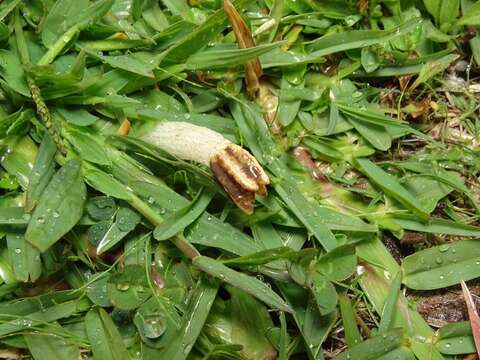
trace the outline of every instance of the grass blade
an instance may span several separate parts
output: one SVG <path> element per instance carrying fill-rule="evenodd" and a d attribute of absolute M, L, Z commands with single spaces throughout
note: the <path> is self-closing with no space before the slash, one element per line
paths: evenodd
<path fill-rule="evenodd" d="M 96 360 L 127 360 L 129 359 L 127 351 L 122 338 L 110 316 L 101 308 L 94 308 L 87 313 L 85 317 L 85 323 L 87 335 L 92 347 L 93 359 Z"/>
<path fill-rule="evenodd" d="M 410 193 L 391 175 L 387 173 L 368 159 L 363 158 L 361 159 L 356 159 L 355 164 L 359 169 L 363 173 L 373 182 L 377 185 L 388 195 L 395 199 L 422 219 L 427 219 L 428 215 L 424 209 L 418 205 L 417 199 Z"/>
<path fill-rule="evenodd" d="M 357 323 L 352 305 L 348 296 L 344 295 L 339 295 L 339 302 L 341 315 L 344 328 L 346 341 L 348 348 L 351 348 L 358 344 L 362 342 L 362 337 L 358 329 Z"/>
<path fill-rule="evenodd" d="M 399 294 L 402 281 L 402 273 L 399 271 L 392 282 L 389 293 L 382 311 L 380 324 L 379 329 L 379 333 L 386 333 L 391 329 L 391 325 L 394 317 L 397 306 L 397 302 Z"/>
<path fill-rule="evenodd" d="M 154 238 L 160 241 L 165 240 L 181 232 L 192 223 L 205 211 L 213 196 L 213 194 L 207 191 L 200 191 L 190 204 L 174 213 L 170 216 L 166 217 L 162 223 L 155 228 L 154 233 Z"/>
<path fill-rule="evenodd" d="M 195 266 L 207 273 L 221 280 L 250 294 L 273 308 L 281 310 L 289 313 L 293 312 L 290 306 L 285 303 L 285 301 L 263 282 L 255 278 L 233 270 L 227 267 L 218 261 L 204 256 L 200 256 L 193 259 L 192 262 Z"/>

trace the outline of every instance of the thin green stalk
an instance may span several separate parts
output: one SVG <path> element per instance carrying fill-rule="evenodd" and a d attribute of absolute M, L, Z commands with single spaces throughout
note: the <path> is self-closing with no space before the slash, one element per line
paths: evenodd
<path fill-rule="evenodd" d="M 128 201 L 129 204 L 138 211 L 148 220 L 155 226 L 159 225 L 163 222 L 163 218 L 156 212 L 147 204 L 135 195 L 133 195 L 131 200 Z M 177 235 L 170 239 L 176 247 L 186 256 L 191 259 L 201 255 L 196 248 L 185 239 L 183 235 Z"/>
<path fill-rule="evenodd" d="M 80 32 L 80 28 L 78 25 L 74 25 L 61 36 L 49 49 L 42 57 L 37 63 L 37 65 L 47 65 L 54 61 L 56 57 L 60 54 L 68 43 Z"/>
<path fill-rule="evenodd" d="M 57 146 L 58 150 L 64 155 L 66 152 L 65 146 L 62 138 L 54 126 L 49 109 L 43 99 L 40 89 L 32 78 L 26 73 L 27 82 L 32 98 L 36 106 L 38 116 L 46 127 L 49 134 L 52 138 Z M 15 30 L 17 46 L 22 64 L 25 65 L 30 63 L 30 58 L 28 48 L 24 34 L 18 10 L 16 10 L 15 17 Z"/>

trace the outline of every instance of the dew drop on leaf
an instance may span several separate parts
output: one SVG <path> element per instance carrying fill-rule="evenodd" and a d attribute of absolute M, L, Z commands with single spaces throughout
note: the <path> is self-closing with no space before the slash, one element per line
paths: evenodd
<path fill-rule="evenodd" d="M 123 283 L 118 283 L 120 284 L 116 284 L 118 285 L 116 286 L 119 291 L 125 291 L 129 290 L 130 286 L 129 284 Z"/>

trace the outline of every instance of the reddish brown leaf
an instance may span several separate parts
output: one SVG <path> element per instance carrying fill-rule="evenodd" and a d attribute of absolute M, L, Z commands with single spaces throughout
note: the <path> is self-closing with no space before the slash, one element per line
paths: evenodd
<path fill-rule="evenodd" d="M 477 354 L 480 355 L 480 318 L 477 311 L 473 298 L 469 290 L 464 281 L 462 281 L 461 284 L 463 292 L 467 306 L 469 318 L 475 343 L 476 348 L 477 350 Z"/>

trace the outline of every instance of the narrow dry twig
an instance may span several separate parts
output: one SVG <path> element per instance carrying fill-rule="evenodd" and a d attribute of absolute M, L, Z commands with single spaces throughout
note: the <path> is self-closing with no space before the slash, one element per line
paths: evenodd
<path fill-rule="evenodd" d="M 224 10 L 230 22 L 239 46 L 242 49 L 250 48 L 255 46 L 253 37 L 248 27 L 237 10 L 231 2 L 230 0 L 224 0 Z M 254 98 L 256 98 L 260 89 L 260 84 L 259 80 L 262 75 L 262 69 L 261 64 L 258 58 L 248 61 L 245 65 L 245 79 L 248 95 Z"/>
<path fill-rule="evenodd" d="M 131 125 L 130 121 L 126 118 L 125 118 L 121 124 L 117 131 L 117 135 L 128 135 L 129 131 L 130 131 Z"/>

